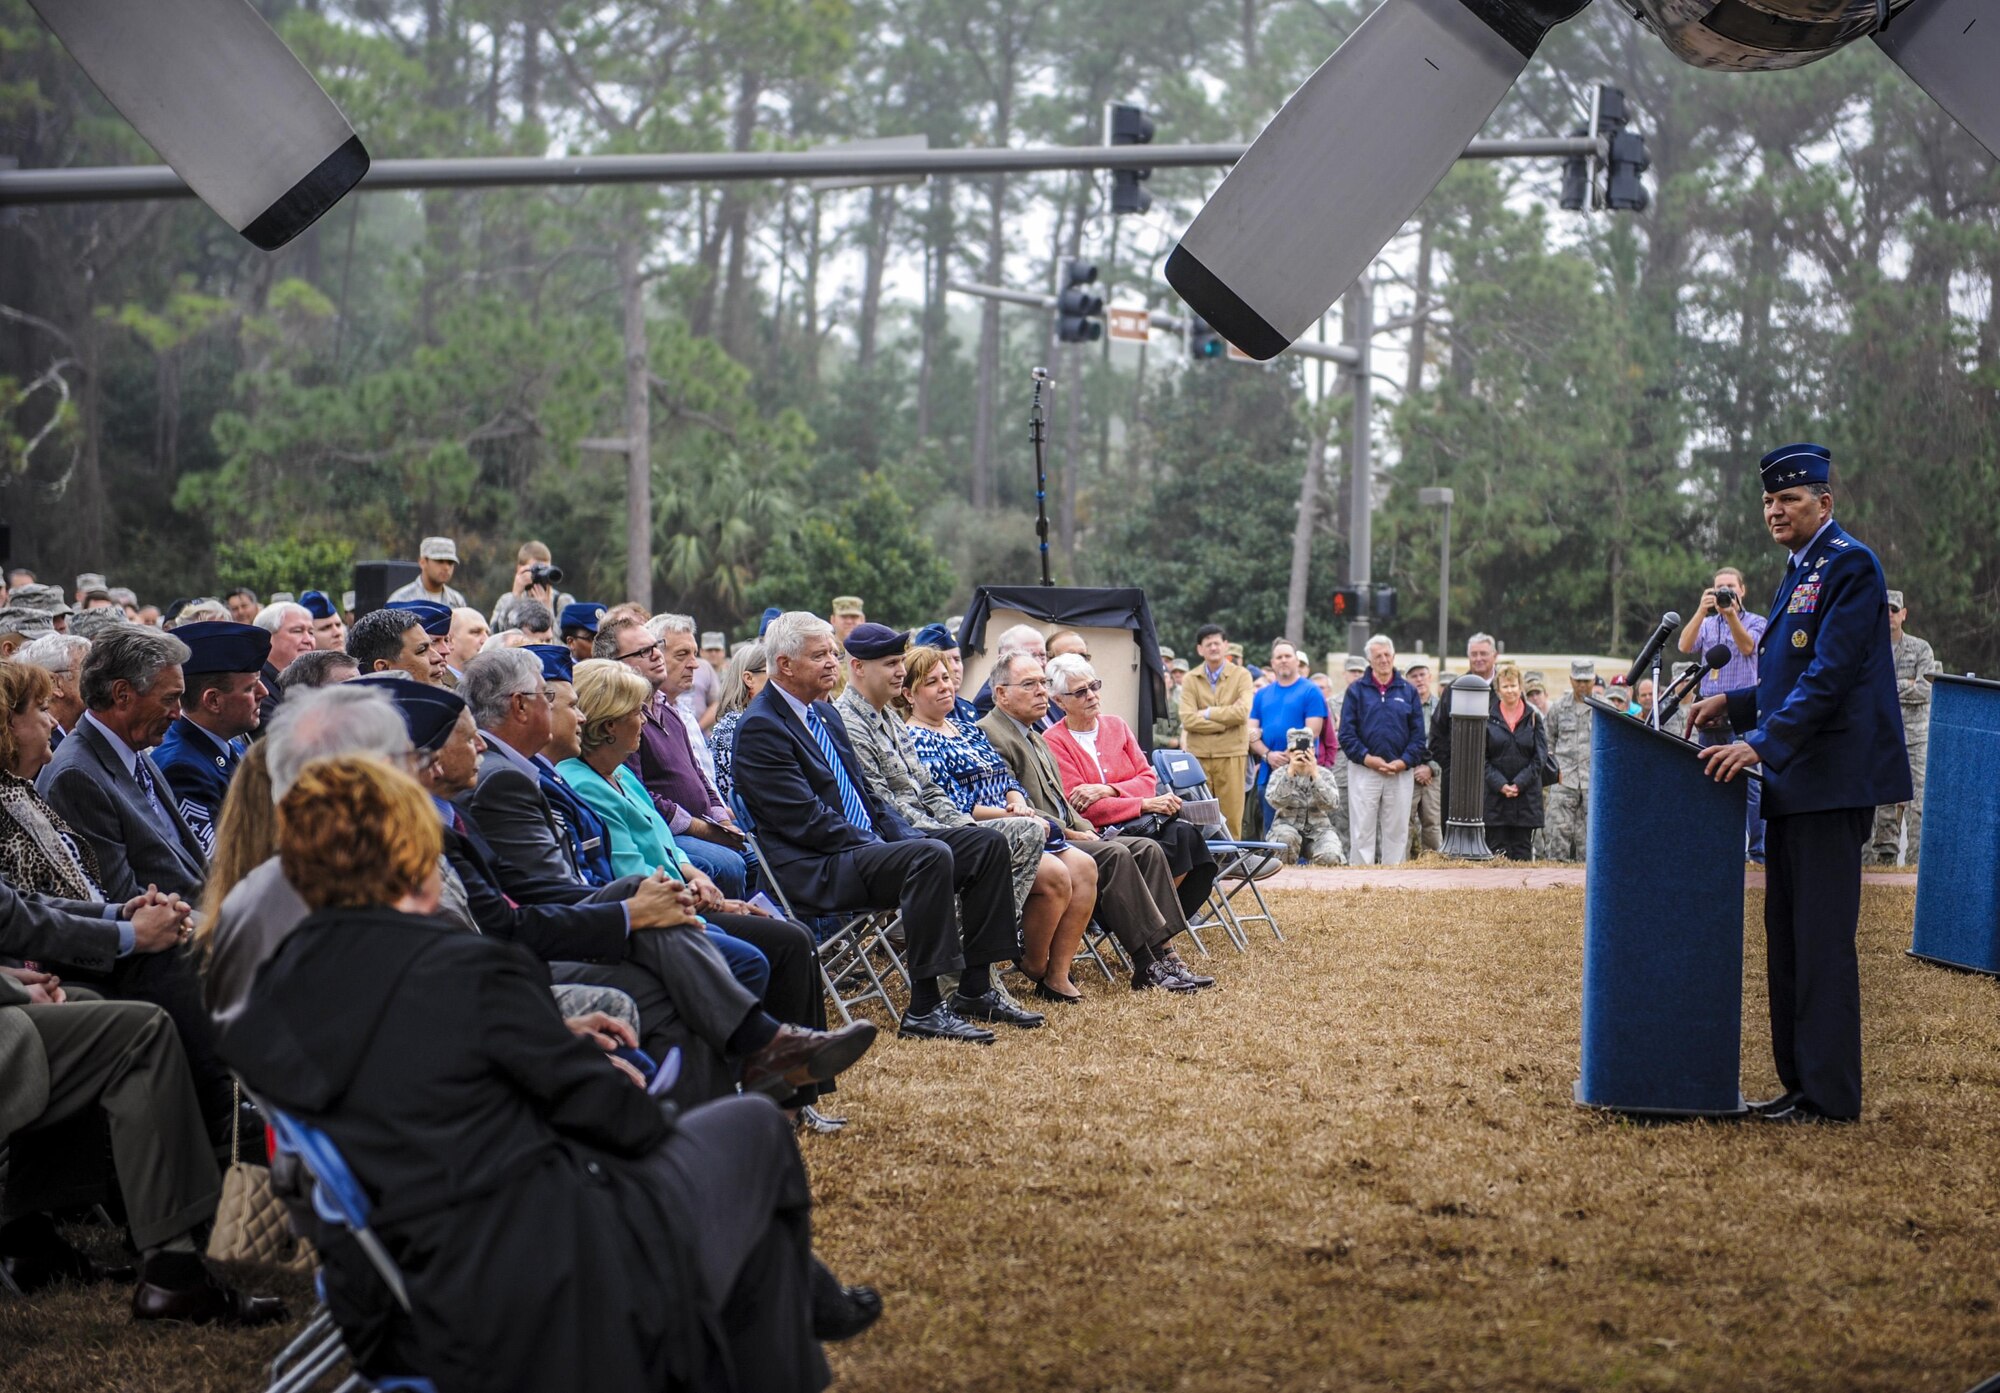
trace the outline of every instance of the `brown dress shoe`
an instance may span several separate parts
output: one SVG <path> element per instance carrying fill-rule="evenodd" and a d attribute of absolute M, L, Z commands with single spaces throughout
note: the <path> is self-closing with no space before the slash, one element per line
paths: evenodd
<path fill-rule="evenodd" d="M 199 1325 L 212 1323 L 245 1328 L 276 1323 L 287 1318 L 285 1303 L 276 1298 L 247 1295 L 219 1281 L 194 1254 L 168 1253 L 147 1258 L 131 1301 L 135 1321 L 176 1321 Z"/>
<path fill-rule="evenodd" d="M 741 1083 L 744 1092 L 759 1092 L 782 1099 L 803 1085 L 828 1082 L 860 1059 L 873 1044 L 877 1031 L 870 1021 L 857 1021 L 837 1031 L 821 1032 L 783 1024 L 770 1042 L 744 1061 Z"/>

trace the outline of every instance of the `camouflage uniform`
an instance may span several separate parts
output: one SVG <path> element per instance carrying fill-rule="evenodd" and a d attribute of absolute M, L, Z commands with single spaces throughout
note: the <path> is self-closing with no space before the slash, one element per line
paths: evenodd
<path fill-rule="evenodd" d="M 1170 692 L 1163 711 L 1156 715 L 1152 730 L 1153 745 L 1157 749 L 1178 748 L 1182 732 L 1181 720 L 1177 698 Z"/>
<path fill-rule="evenodd" d="M 916 756 L 901 715 L 893 710 L 877 711 L 850 686 L 835 701 L 869 785 L 878 800 L 894 808 L 914 829 L 927 832 L 972 824 L 974 819 L 957 807 Z M 1018 912 L 1032 887 L 1050 829 L 1041 817 L 1012 817 L 983 823 L 1007 836 Z"/>
<path fill-rule="evenodd" d="M 1555 861 L 1583 861 L 1586 853 L 1588 796 L 1590 778 L 1592 709 L 1568 691 L 1552 704 L 1545 720 L 1548 745 L 1560 771 L 1560 782 L 1545 789 L 1545 822 L 1536 854 Z"/>
<path fill-rule="evenodd" d="M 1266 795 L 1275 816 L 1266 838 L 1286 847 L 1285 864 L 1295 864 L 1304 848 L 1314 865 L 1327 866 L 1345 864 L 1343 832 L 1336 830 L 1336 820 L 1343 822 L 1347 798 L 1334 771 L 1315 764 L 1311 779 L 1296 777 L 1287 768 L 1274 771 L 1268 780 Z"/>
<path fill-rule="evenodd" d="M 1942 671 L 1929 642 L 1906 633 L 1892 643 L 1899 702 L 1912 774 L 1913 796 L 1908 804 L 1885 805 L 1876 810 L 1870 856 L 1879 864 L 1892 865 L 1897 863 L 1898 840 L 1907 821 L 1907 863 L 1915 864 L 1918 856 L 1924 791 L 1931 690 L 1930 676 Z"/>

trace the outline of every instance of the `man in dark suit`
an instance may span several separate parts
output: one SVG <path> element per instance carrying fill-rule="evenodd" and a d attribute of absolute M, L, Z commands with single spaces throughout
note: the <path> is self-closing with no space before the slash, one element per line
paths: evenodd
<path fill-rule="evenodd" d="M 736 735 L 733 778 L 753 821 L 765 865 L 797 909 L 810 913 L 901 907 L 907 945 L 912 999 L 898 1031 L 903 1036 L 991 1043 L 995 1036 L 970 1021 L 996 1021 L 1028 1029 L 1043 1023 L 1043 1016 L 1017 1008 L 992 989 L 991 965 L 1020 953 L 1009 857 L 1004 836 L 988 828 L 965 827 L 926 837 L 873 797 L 838 713 L 826 699 L 836 683 L 840 658 L 831 625 L 810 613 L 792 612 L 773 618 L 765 632 L 771 680 L 746 711 Z M 941 996 L 937 976 L 960 970 L 960 986 L 948 1002 Z M 963 930 L 954 911 L 954 896 L 962 896 Z"/>
<path fill-rule="evenodd" d="M 1103 838 L 1067 801 L 1058 769 L 1039 726 L 1050 710 L 1042 661 L 1023 649 L 999 661 L 993 672 L 994 709 L 978 723 L 998 753 L 1008 762 L 1034 811 L 1059 823 L 1072 846 L 1092 859 L 1098 870 L 1097 917 L 1118 940 L 1134 964 L 1132 989 L 1191 992 L 1214 985 L 1214 978 L 1193 974 L 1170 946 L 1170 939 L 1188 927 L 1165 852 L 1156 841 L 1142 837 Z"/>
<path fill-rule="evenodd" d="M 158 1006 L 140 1002 L 110 1002 L 0 973 L 0 1142 L 11 1147 L 5 1226 L 0 1228 L 0 1264 L 17 1287 L 30 1293 L 56 1280 L 139 1282 L 132 1304 L 134 1318 L 259 1325 L 284 1316 L 279 1302 L 245 1296 L 219 1283 L 201 1263 L 193 1234 L 214 1215 L 221 1185 L 216 1158 L 173 1023 Z M 0 881 L 0 958 L 60 961 L 106 971 L 122 957 L 165 955 L 185 944 L 187 903 L 154 893 L 123 906 L 27 898 Z M 133 1243 L 143 1256 L 140 1271 L 97 1263 L 61 1240 L 40 1197 L 60 1193 L 66 1177 L 87 1160 L 69 1148 L 66 1124 L 93 1111 L 104 1113 Z"/>
<path fill-rule="evenodd" d="M 1885 579 L 1875 555 L 1833 521 L 1830 451 L 1803 442 L 1774 450 L 1760 462 L 1765 523 L 1774 541 L 1790 554 L 1759 649 L 1757 686 L 1704 699 L 1693 710 L 1697 724 L 1713 725 L 1725 718 L 1743 738 L 1702 752 L 1710 773 L 1723 782 L 1754 768 L 1762 774 L 1767 859 L 1766 933 L 1773 1050 L 1784 1094 L 1755 1108 L 1772 1121 L 1856 1120 L 1860 1112 L 1862 1075 L 1857 933 L 1863 852 L 1877 805 L 1908 800 L 1912 792 L 1890 642 Z"/>
<path fill-rule="evenodd" d="M 215 831 L 231 779 L 247 748 L 247 739 L 259 725 L 265 688 L 260 676 L 273 642 L 270 632 L 257 626 L 221 621 L 182 626 L 173 635 L 187 645 L 191 656 L 181 665 L 188 684 L 182 703 L 182 714 L 171 724 L 156 761 L 173 791 L 175 804 L 207 856 L 213 855 Z"/>
<path fill-rule="evenodd" d="M 107 901 L 123 904 L 153 887 L 193 903 L 199 901 L 207 868 L 205 848 L 181 814 L 164 773 L 150 753 L 181 714 L 188 647 L 173 635 L 139 625 L 121 625 L 93 643 L 80 672 L 85 715 L 36 782 L 39 792 L 94 851 Z M 119 961 L 101 981 L 109 996 L 153 1002 L 167 1010 L 181 1036 L 205 1114 L 223 1136 L 233 1100 L 228 1075 L 214 1048 L 212 1025 L 202 1005 L 195 963 L 187 954 L 134 955 Z"/>

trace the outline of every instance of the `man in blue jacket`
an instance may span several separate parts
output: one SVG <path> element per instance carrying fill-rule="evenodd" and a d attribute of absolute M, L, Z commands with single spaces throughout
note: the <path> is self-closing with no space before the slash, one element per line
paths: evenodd
<path fill-rule="evenodd" d="M 1394 642 L 1385 635 L 1375 635 L 1365 646 L 1370 670 L 1352 681 L 1343 697 L 1338 739 L 1349 764 L 1350 864 L 1399 864 L 1406 858 L 1415 766 L 1424 761 L 1426 745 L 1422 701 L 1412 684 L 1396 670 Z"/>
<path fill-rule="evenodd" d="M 1774 450 L 1761 461 L 1764 518 L 1772 538 L 1790 554 L 1759 646 L 1757 686 L 1705 699 L 1694 710 L 1697 724 L 1729 723 L 1743 738 L 1702 752 L 1710 774 L 1721 782 L 1754 768 L 1762 775 L 1767 857 L 1766 937 L 1773 1050 L 1784 1093 L 1754 1109 L 1772 1121 L 1855 1120 L 1861 1101 L 1861 1028 L 1856 939 L 1863 854 L 1876 806 L 1909 799 L 1911 785 L 1891 650 L 1884 575 L 1874 553 L 1834 522 L 1829 450 L 1803 442 Z"/>

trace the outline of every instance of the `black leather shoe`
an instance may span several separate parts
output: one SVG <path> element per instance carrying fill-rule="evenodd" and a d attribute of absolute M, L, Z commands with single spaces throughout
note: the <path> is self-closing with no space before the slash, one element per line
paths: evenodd
<path fill-rule="evenodd" d="M 1080 1004 L 1083 1000 L 1082 994 L 1068 995 L 1054 990 L 1046 986 L 1044 982 L 1036 980 L 1031 995 L 1036 999 L 1072 1005 Z"/>
<path fill-rule="evenodd" d="M 1749 1111 L 1754 1114 L 1763 1115 L 1794 1108 L 1806 1099 L 1802 1091 L 1792 1090 L 1773 1098 L 1748 1104 Z"/>
<path fill-rule="evenodd" d="M 883 1299 L 874 1288 L 863 1285 L 839 1287 L 837 1296 L 814 1299 L 813 1328 L 815 1338 L 823 1342 L 845 1341 L 863 1332 L 878 1320 L 883 1310 Z"/>
<path fill-rule="evenodd" d="M 283 1321 L 288 1316 L 284 1303 L 278 1298 L 250 1296 L 222 1283 L 193 1254 L 174 1253 L 148 1258 L 133 1294 L 132 1309 L 134 1321 L 175 1321 L 201 1325 L 213 1323 L 242 1328 L 261 1326 Z M 162 1258 L 181 1260 L 170 1266 Z"/>
<path fill-rule="evenodd" d="M 1797 1102 L 1781 1109 L 1755 1114 L 1760 1121 L 1781 1125 L 1820 1124 L 1839 1124 L 1856 1122 L 1857 1118 L 1836 1116 L 1822 1111 L 1803 1098 Z"/>
<path fill-rule="evenodd" d="M 971 1024 L 955 1014 L 949 1005 L 941 1003 L 935 1009 L 920 1016 L 906 1012 L 899 1025 L 898 1037 L 938 1039 L 989 1045 L 997 1039 L 994 1033 Z"/>
<path fill-rule="evenodd" d="M 1134 970 L 1131 987 L 1135 991 L 1162 989 L 1178 993 L 1185 993 L 1200 990 L 1199 986 L 1172 973 L 1163 961 L 1157 960 L 1152 963 Z"/>
<path fill-rule="evenodd" d="M 1172 975 L 1176 976 L 1198 988 L 1207 988 L 1215 985 L 1215 978 L 1193 972 L 1176 951 L 1170 949 L 1163 955 L 1162 962 Z"/>
<path fill-rule="evenodd" d="M 1002 1023 L 1023 1029 L 1033 1029 L 1043 1025 L 1046 1018 L 1042 1014 L 1025 1010 L 1002 997 L 997 992 L 989 991 L 977 997 L 968 997 L 954 992 L 948 1003 L 949 1009 L 963 1018 L 991 1023 Z"/>
<path fill-rule="evenodd" d="M 61 1281 L 88 1284 L 111 1282 L 129 1286 L 136 1280 L 136 1271 L 130 1266 L 99 1263 L 60 1237 L 52 1221 L 45 1215 L 37 1214 L 23 1217 L 0 1231 L 0 1266 L 24 1295 L 30 1295 Z"/>

